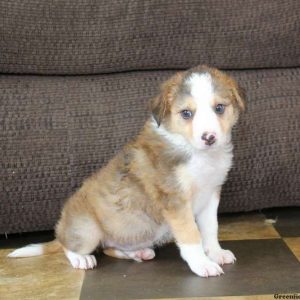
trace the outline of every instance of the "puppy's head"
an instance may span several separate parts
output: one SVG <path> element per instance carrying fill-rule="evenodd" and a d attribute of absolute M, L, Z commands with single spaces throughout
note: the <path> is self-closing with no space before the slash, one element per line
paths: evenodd
<path fill-rule="evenodd" d="M 231 138 L 231 130 L 234 124 L 237 122 L 240 111 L 244 110 L 244 96 L 242 90 L 232 78 L 219 70 L 205 66 L 199 66 L 185 72 L 178 73 L 172 77 L 162 85 L 160 94 L 151 101 L 151 111 L 159 130 L 165 134 L 169 134 L 169 139 L 179 140 L 183 140 L 197 149 L 209 149 L 221 146 L 229 142 Z"/>

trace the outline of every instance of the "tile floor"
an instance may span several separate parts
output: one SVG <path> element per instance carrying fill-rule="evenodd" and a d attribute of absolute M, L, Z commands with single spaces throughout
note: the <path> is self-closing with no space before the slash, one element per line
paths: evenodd
<path fill-rule="evenodd" d="M 4 236 L 0 236 L 0 299 L 137 299 L 183 299 L 238 300 L 275 299 L 273 294 L 291 294 L 300 299 L 300 208 L 277 208 L 251 213 L 220 215 L 220 240 L 224 248 L 231 249 L 237 257 L 237 262 L 233 265 L 224 266 L 225 275 L 217 278 L 202 279 L 190 272 L 187 266 L 180 258 L 177 248 L 172 244 L 156 250 L 156 258 L 152 261 L 141 263 L 111 258 L 99 253 L 97 255 L 99 265 L 97 269 L 88 271 L 75 270 L 70 266 L 62 253 L 22 259 L 9 259 L 5 256 L 12 249 L 29 243 L 46 241 L 53 239 L 53 232 L 31 233 Z"/>

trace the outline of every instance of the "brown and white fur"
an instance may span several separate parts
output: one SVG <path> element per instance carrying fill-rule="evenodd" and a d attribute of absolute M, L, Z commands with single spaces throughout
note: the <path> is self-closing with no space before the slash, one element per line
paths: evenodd
<path fill-rule="evenodd" d="M 152 259 L 155 255 L 153 248 L 175 239 L 182 257 L 188 264 L 191 270 L 198 275 L 204 277 L 221 275 L 223 271 L 220 265 L 235 262 L 235 256 L 231 251 L 222 249 L 218 241 L 218 232 L 217 209 L 219 204 L 221 187 L 225 180 L 232 163 L 232 153 L 231 132 L 233 125 L 237 122 L 240 111 L 244 109 L 243 97 L 235 81 L 227 75 L 215 69 L 202 65 L 184 72 L 177 73 L 162 85 L 161 92 L 151 103 L 152 114 L 135 140 L 128 144 L 108 164 L 85 181 L 82 186 L 65 204 L 56 228 L 56 239 L 50 243 L 30 245 L 13 251 L 8 257 L 22 257 L 39 255 L 57 251 L 62 248 L 74 268 L 91 269 L 97 265 L 95 257 L 91 253 L 99 246 L 103 249 L 105 254 L 120 258 L 131 259 L 138 261 Z M 215 112 L 220 106 L 223 113 Z"/>

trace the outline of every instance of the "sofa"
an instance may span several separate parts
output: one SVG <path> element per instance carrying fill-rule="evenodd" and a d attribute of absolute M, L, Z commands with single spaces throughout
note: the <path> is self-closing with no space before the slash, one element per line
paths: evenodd
<path fill-rule="evenodd" d="M 248 1 L 238 0 L 227 1 L 213 0 L 72 0 L 13 0 L 0 0 L 0 149 L 1 153 L 0 218 L 0 234 L 9 233 L 52 230 L 59 216 L 60 210 L 64 202 L 92 172 L 104 165 L 126 143 L 135 136 L 149 115 L 148 100 L 158 93 L 159 85 L 174 72 L 200 64 L 207 64 L 221 69 L 231 74 L 247 92 L 247 107 L 233 133 L 234 149 L 234 165 L 223 188 L 220 212 L 239 212 L 257 210 L 271 207 L 300 206 L 300 2 L 296 0 L 267 1 L 255 0 Z"/>

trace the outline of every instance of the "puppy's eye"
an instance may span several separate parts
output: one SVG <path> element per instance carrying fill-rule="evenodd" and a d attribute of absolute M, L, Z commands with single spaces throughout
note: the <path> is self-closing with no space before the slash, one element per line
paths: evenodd
<path fill-rule="evenodd" d="M 190 110 L 184 110 L 180 112 L 180 113 L 182 117 L 182 118 L 187 119 L 188 119 L 192 118 L 193 114 Z"/>
<path fill-rule="evenodd" d="M 215 112 L 218 114 L 223 114 L 225 111 L 225 105 L 221 104 L 217 104 L 215 107 Z"/>

